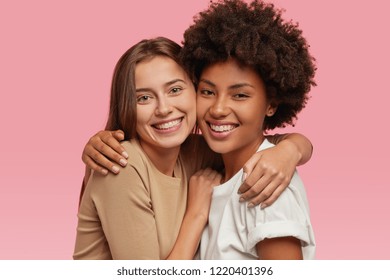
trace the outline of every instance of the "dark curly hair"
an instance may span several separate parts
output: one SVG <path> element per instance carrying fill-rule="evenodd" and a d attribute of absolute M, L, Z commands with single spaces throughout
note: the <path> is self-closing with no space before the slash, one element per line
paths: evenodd
<path fill-rule="evenodd" d="M 248 4 L 240 0 L 227 0 L 211 3 L 208 9 L 194 17 L 194 23 L 184 33 L 183 47 L 180 57 L 184 65 L 191 74 L 196 84 L 203 69 L 208 65 L 234 58 L 238 60 L 240 64 L 251 67 L 260 75 L 266 87 L 267 96 L 271 103 L 278 106 L 276 113 L 264 120 L 264 129 L 266 130 L 278 127 L 285 127 L 287 123 L 292 125 L 299 112 L 305 107 L 311 87 L 316 85 L 314 81 L 315 68 L 315 60 L 308 52 L 309 47 L 297 24 L 284 21 L 281 16 L 282 11 L 277 9 L 272 5 L 256 0 Z"/>

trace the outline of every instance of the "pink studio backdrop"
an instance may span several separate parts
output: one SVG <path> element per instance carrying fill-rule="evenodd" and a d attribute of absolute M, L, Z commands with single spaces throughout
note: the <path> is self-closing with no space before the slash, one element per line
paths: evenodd
<path fill-rule="evenodd" d="M 176 0 L 154 1 L 36 1 L 0 1 L 1 42 L 0 47 L 0 120 L 1 124 L 0 171 L 0 259 L 71 259 L 74 244 L 78 198 L 83 171 L 83 165 L 80 158 L 84 145 L 90 136 L 104 127 L 107 115 L 110 81 L 114 65 L 122 53 L 140 39 L 163 35 L 180 42 L 184 31 L 192 21 L 192 16 L 207 6 L 209 0 L 183 1 Z M 388 215 L 390 211 L 390 186 L 387 160 L 390 156 L 388 145 L 390 138 L 387 132 L 389 113 L 389 50 L 388 29 L 390 25 L 388 1 L 375 0 L 368 2 L 347 0 L 343 1 L 297 1 L 278 0 L 275 4 L 286 9 L 285 16 L 299 22 L 312 47 L 312 52 L 318 61 L 317 87 L 312 91 L 312 98 L 293 129 L 308 136 L 314 144 L 315 152 L 311 161 L 299 169 L 307 187 L 317 242 L 317 259 L 390 259 L 390 229 Z"/>

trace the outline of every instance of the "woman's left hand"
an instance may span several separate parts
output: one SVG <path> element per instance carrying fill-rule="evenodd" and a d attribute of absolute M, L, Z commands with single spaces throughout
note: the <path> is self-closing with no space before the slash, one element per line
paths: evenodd
<path fill-rule="evenodd" d="M 258 152 L 249 159 L 243 168 L 244 170 L 244 181 L 239 189 L 240 197 L 240 201 L 249 201 L 248 206 L 251 207 L 261 204 L 262 209 L 272 204 L 288 186 L 295 171 L 296 166 L 300 160 L 301 156 L 296 147 L 287 141 L 282 141 L 276 146 Z"/>

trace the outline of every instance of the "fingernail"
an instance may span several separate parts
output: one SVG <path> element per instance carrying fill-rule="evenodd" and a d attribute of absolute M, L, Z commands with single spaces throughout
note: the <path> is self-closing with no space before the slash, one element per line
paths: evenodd
<path fill-rule="evenodd" d="M 126 158 L 127 159 L 129 157 L 126 151 L 123 151 L 122 154 L 122 156 Z"/>
<path fill-rule="evenodd" d="M 248 207 L 247 205 L 248 208 L 253 208 L 254 206 L 254 204 L 252 203 L 248 203 Z"/>
<path fill-rule="evenodd" d="M 261 209 L 263 209 L 267 207 L 268 205 L 264 203 L 261 203 L 260 206 Z"/>
<path fill-rule="evenodd" d="M 112 170 L 115 174 L 119 172 L 119 168 L 117 166 L 113 166 L 112 169 Z"/>
<path fill-rule="evenodd" d="M 242 181 L 245 181 L 247 177 L 247 173 L 245 172 L 243 172 L 242 179 Z"/>
<path fill-rule="evenodd" d="M 246 200 L 242 197 L 240 197 L 239 200 L 239 202 L 244 202 Z"/>
<path fill-rule="evenodd" d="M 127 161 L 123 159 L 119 159 L 121 160 L 119 161 L 122 166 L 126 166 L 127 165 Z"/>
<path fill-rule="evenodd" d="M 108 170 L 104 169 L 101 169 L 101 173 L 104 175 L 107 175 L 108 174 Z"/>

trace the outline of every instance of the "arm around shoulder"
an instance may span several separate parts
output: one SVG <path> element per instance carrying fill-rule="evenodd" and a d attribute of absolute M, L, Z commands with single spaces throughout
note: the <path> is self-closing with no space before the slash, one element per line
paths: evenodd
<path fill-rule="evenodd" d="M 305 136 L 301 134 L 297 133 L 289 133 L 287 134 L 276 134 L 271 136 L 267 136 L 267 139 L 272 143 L 276 145 L 281 146 L 290 154 L 296 156 L 297 161 L 297 165 L 302 165 L 308 162 L 311 158 L 313 151 L 313 146 L 309 139 Z"/>

